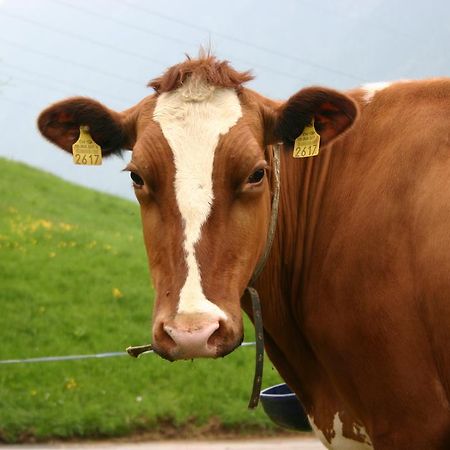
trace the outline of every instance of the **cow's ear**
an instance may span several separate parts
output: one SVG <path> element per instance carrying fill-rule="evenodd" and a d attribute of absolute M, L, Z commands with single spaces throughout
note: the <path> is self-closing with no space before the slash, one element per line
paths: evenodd
<path fill-rule="evenodd" d="M 81 125 L 88 126 L 92 138 L 102 149 L 103 156 L 107 156 L 113 153 L 117 153 L 124 149 L 131 149 L 134 144 L 135 136 L 134 128 L 129 118 L 129 114 L 112 111 L 97 101 L 82 97 L 75 97 L 51 105 L 40 114 L 38 120 L 38 127 L 43 136 L 53 143 L 68 152 L 72 152 L 72 146 L 78 139 Z"/>
<path fill-rule="evenodd" d="M 329 143 L 352 125 L 358 114 L 358 110 L 354 101 L 345 95 L 330 89 L 318 87 L 310 87 L 299 91 L 278 107 L 275 112 L 270 121 L 271 125 L 269 133 L 269 139 L 272 143 L 280 141 L 291 145 L 302 132 L 305 127 L 314 121 L 315 130 L 321 135 L 321 146 L 325 145 Z"/>

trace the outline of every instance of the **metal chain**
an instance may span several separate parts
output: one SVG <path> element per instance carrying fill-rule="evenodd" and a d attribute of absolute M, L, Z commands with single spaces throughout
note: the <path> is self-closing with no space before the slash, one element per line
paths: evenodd
<path fill-rule="evenodd" d="M 269 256 L 272 246 L 276 229 L 279 205 L 280 189 L 280 144 L 275 144 L 273 148 L 274 180 L 274 191 L 272 201 L 272 206 L 271 215 L 266 244 L 263 254 L 258 263 L 248 286 L 246 290 L 250 295 L 252 303 L 253 319 L 255 328 L 256 348 L 256 360 L 254 377 L 252 391 L 249 403 L 248 408 L 253 409 L 258 405 L 262 383 L 264 356 L 264 333 L 261 304 L 258 292 L 252 286 L 263 270 Z"/>
<path fill-rule="evenodd" d="M 255 328 L 256 350 L 256 357 L 254 377 L 252 391 L 248 406 L 249 409 L 255 409 L 259 402 L 262 383 L 264 356 L 264 334 L 261 307 L 259 296 L 256 290 L 251 287 L 247 287 L 246 290 L 249 294 L 252 302 L 253 318 Z"/>

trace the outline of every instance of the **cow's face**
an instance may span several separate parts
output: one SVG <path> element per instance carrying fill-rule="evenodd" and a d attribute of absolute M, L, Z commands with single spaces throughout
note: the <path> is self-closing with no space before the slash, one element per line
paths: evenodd
<path fill-rule="evenodd" d="M 144 234 L 157 295 L 153 319 L 153 345 L 157 352 L 171 359 L 223 355 L 230 352 L 242 341 L 242 328 L 240 298 L 264 246 L 269 217 L 270 189 L 267 173 L 269 169 L 261 129 L 259 133 L 249 128 L 245 110 L 235 89 L 219 88 L 189 80 L 179 89 L 161 94 L 156 100 L 146 132 L 139 136 L 134 147 L 132 160 L 128 167 L 135 179 L 135 192 L 141 206 Z"/>
<path fill-rule="evenodd" d="M 271 191 L 271 170 L 269 144 L 282 140 L 290 145 L 313 118 L 324 145 L 351 124 L 356 114 L 355 106 L 347 97 L 330 90 L 314 88 L 301 91 L 283 104 L 277 104 L 244 89 L 217 84 L 194 74 L 184 79 L 175 88 L 146 99 L 134 108 L 119 115 L 91 100 L 79 98 L 55 104 L 42 113 L 39 119 L 39 126 L 43 134 L 68 152 L 76 139 L 79 125 L 88 125 L 95 141 L 103 147 L 105 155 L 124 147 L 134 150 L 128 167 L 141 210 L 145 242 L 156 293 L 156 300 L 153 318 L 153 346 L 160 355 L 168 359 L 222 356 L 232 351 L 242 340 L 241 296 L 264 249 L 270 217 Z"/>

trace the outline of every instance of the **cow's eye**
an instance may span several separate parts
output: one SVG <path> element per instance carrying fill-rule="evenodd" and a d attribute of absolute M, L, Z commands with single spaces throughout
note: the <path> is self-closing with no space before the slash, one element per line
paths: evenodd
<path fill-rule="evenodd" d="M 262 168 L 261 168 L 252 173 L 253 174 L 248 177 L 248 183 L 254 184 L 258 184 L 263 179 L 265 174 L 265 170 Z"/>
<path fill-rule="evenodd" d="M 141 187 L 144 185 L 144 181 L 143 180 L 138 174 L 134 172 L 130 172 L 130 176 L 135 186 L 140 187 Z"/>

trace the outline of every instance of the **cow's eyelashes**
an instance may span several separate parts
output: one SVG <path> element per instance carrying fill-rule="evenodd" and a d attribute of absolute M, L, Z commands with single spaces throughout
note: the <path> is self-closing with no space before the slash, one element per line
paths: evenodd
<path fill-rule="evenodd" d="M 144 184 L 144 182 L 142 178 L 135 172 L 130 171 L 130 176 L 132 180 L 135 187 L 142 187 Z"/>
<path fill-rule="evenodd" d="M 265 175 L 265 169 L 263 168 L 261 168 L 256 170 L 248 177 L 247 182 L 251 184 L 257 184 L 261 182 Z"/>

